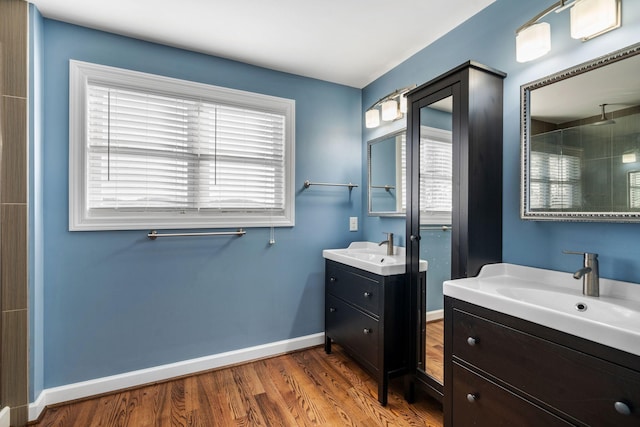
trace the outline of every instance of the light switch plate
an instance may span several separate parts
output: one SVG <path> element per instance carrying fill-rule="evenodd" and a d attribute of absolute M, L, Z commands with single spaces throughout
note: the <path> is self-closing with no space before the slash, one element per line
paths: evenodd
<path fill-rule="evenodd" d="M 358 217 L 350 217 L 349 220 L 349 230 L 352 231 L 358 231 Z"/>

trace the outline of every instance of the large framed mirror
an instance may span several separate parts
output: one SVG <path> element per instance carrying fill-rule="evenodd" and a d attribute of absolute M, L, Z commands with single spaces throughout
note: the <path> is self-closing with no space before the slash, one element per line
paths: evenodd
<path fill-rule="evenodd" d="M 394 217 L 406 216 L 406 197 L 405 193 L 406 183 L 406 128 L 369 141 L 367 145 L 368 175 L 368 215 L 373 216 L 388 216 Z"/>
<path fill-rule="evenodd" d="M 640 222 L 640 80 L 637 76 L 640 68 L 640 43 L 632 46 L 521 86 L 521 127 L 522 147 L 521 218 L 533 220 L 598 221 Z"/>

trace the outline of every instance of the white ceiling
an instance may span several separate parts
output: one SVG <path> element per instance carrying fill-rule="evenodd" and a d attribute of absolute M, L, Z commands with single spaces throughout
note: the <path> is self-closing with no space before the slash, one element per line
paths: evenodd
<path fill-rule="evenodd" d="M 539 120 L 557 124 L 601 115 L 601 104 L 606 104 L 606 117 L 611 118 L 610 113 L 619 110 L 640 105 L 640 81 L 637 76 L 640 68 L 640 55 L 635 55 L 620 61 L 614 62 L 564 80 L 560 80 L 551 84 L 535 89 L 531 93 L 531 117 Z"/>
<path fill-rule="evenodd" d="M 31 0 L 45 17 L 181 48 L 187 49 L 277 70 L 360 88 L 365 86 L 489 5 L 496 0 L 327 0 L 321 1 L 299 0 Z"/>

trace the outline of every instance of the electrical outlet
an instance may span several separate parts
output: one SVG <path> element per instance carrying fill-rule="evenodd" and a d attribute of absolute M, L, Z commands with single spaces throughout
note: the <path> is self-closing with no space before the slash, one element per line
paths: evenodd
<path fill-rule="evenodd" d="M 352 231 L 358 231 L 358 217 L 350 217 L 349 220 L 349 230 Z"/>

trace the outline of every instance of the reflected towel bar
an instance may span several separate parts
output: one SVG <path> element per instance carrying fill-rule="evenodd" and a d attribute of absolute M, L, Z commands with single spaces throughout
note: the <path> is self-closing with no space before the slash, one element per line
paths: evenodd
<path fill-rule="evenodd" d="M 351 189 L 358 186 L 359 185 L 350 183 L 346 184 L 328 183 L 317 183 L 311 182 L 307 179 L 304 183 L 304 188 L 308 188 L 312 185 L 329 186 L 340 186 L 349 187 L 349 190 L 353 190 Z"/>
<path fill-rule="evenodd" d="M 234 232 L 212 232 L 190 233 L 172 233 L 160 234 L 155 230 L 150 231 L 147 235 L 148 239 L 154 240 L 159 237 L 181 237 L 204 236 L 242 236 L 246 234 L 246 231 L 241 228 Z"/>
<path fill-rule="evenodd" d="M 372 188 L 378 188 L 385 189 L 387 192 L 391 190 L 391 189 L 395 189 L 397 187 L 390 185 L 385 185 L 377 186 L 373 185 L 369 187 Z"/>
<path fill-rule="evenodd" d="M 448 231 L 452 230 L 452 226 L 444 225 L 440 226 L 422 227 L 420 227 L 420 230 L 435 230 Z"/>

